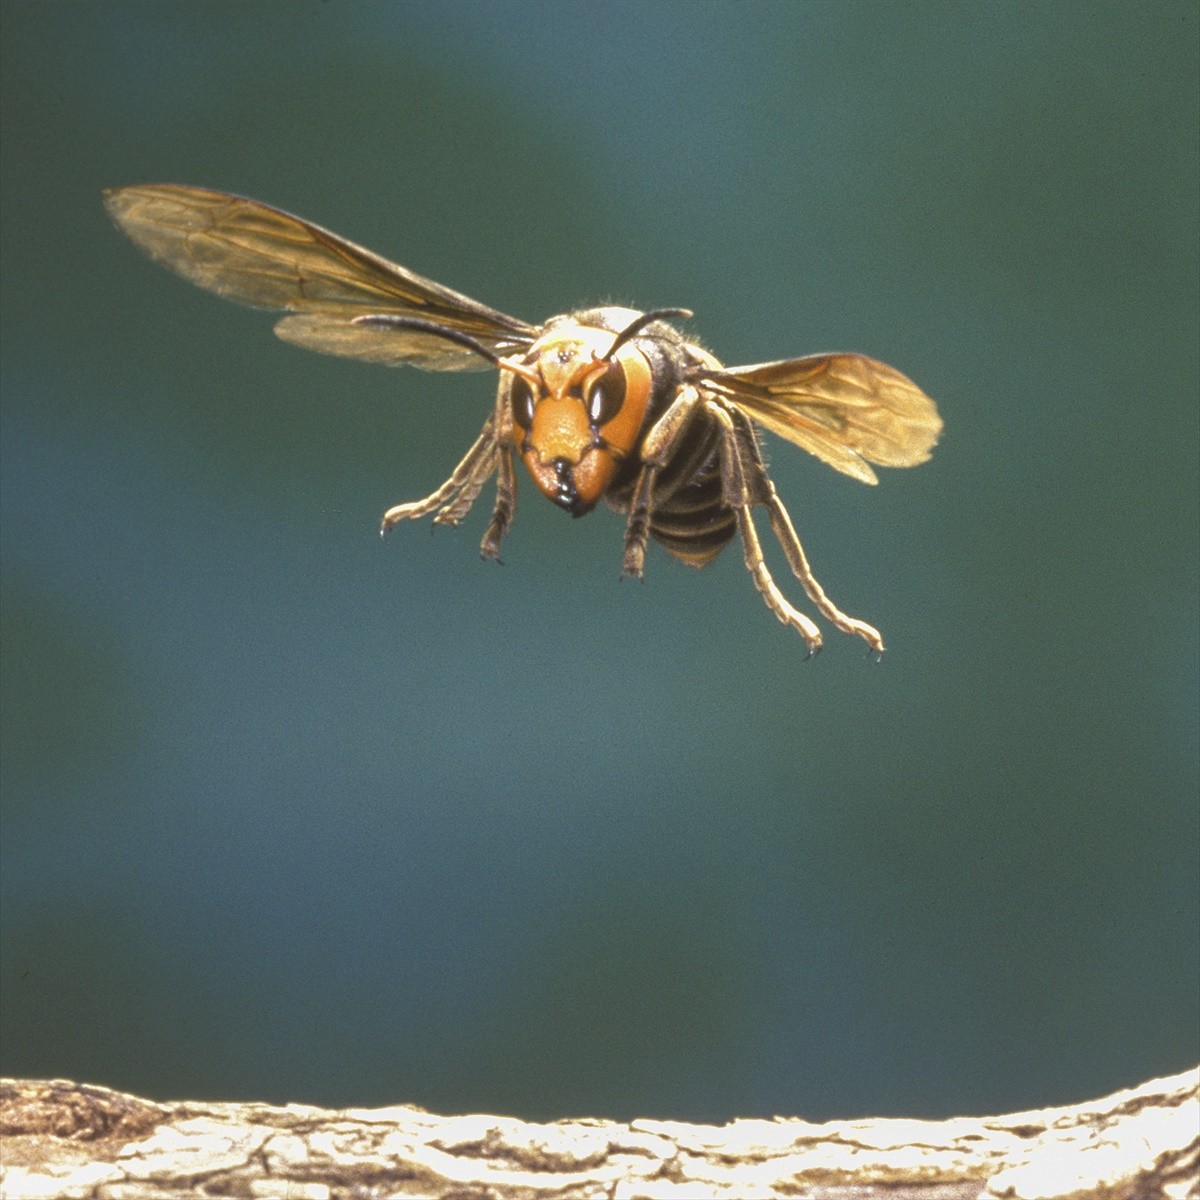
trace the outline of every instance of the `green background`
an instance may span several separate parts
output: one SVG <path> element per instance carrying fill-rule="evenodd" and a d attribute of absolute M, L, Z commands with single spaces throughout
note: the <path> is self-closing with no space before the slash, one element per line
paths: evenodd
<path fill-rule="evenodd" d="M 147 1094 L 483 1109 L 536 1117 L 943 1114 L 1067 1102 L 1189 1066 L 1197 1051 L 1198 16 L 1194 4 L 329 3 L 3 5 L 3 936 L 0 1070 L 110 1084 Z M 440 483 L 477 432 L 493 396 L 490 375 L 433 376 L 308 355 L 273 338 L 268 316 L 217 301 L 146 262 L 106 221 L 102 187 L 159 180 L 214 186 L 275 203 L 528 321 L 597 301 L 694 308 L 693 332 L 731 365 L 845 348 L 893 362 L 938 399 L 947 427 L 932 463 L 865 488 L 771 438 L 772 472 L 823 583 L 845 610 L 881 626 L 891 650 L 881 667 L 833 630 L 815 662 L 761 604 L 735 548 L 699 574 L 652 548 L 643 586 L 619 581 L 622 522 L 607 510 L 573 522 L 527 483 L 501 568 L 476 558 L 491 492 L 457 533 L 409 525 L 380 543 L 378 515 Z"/>

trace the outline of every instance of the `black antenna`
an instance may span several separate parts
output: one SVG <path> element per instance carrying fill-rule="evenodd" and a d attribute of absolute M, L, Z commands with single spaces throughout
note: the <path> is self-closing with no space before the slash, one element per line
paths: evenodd
<path fill-rule="evenodd" d="M 388 314 L 358 316 L 352 319 L 351 324 L 379 329 L 403 329 L 426 333 L 456 344 L 474 352 L 499 369 L 507 369 L 508 365 L 493 351 L 474 338 L 462 331 L 419 318 Z"/>
<path fill-rule="evenodd" d="M 619 348 L 643 330 L 648 325 L 660 319 L 671 318 L 690 319 L 694 314 L 689 310 L 678 308 L 656 310 L 640 315 L 619 333 L 607 352 L 600 361 L 609 361 Z"/>

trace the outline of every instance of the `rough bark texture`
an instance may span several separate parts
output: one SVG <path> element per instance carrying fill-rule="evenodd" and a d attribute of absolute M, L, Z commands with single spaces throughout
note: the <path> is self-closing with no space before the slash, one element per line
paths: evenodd
<path fill-rule="evenodd" d="M 441 1117 L 410 1106 L 330 1111 L 306 1106 L 193 1102 L 155 1103 L 94 1086 L 60 1081 L 0 1080 L 0 1196 L 7 1200 L 53 1197 L 65 1200 L 167 1200 L 202 1197 L 258 1197 L 294 1200 L 381 1200 L 392 1197 L 429 1197 L 441 1200 L 686 1200 L 783 1197 L 829 1200 L 952 1200 L 1091 1197 L 1154 1200 L 1200 1196 L 1200 1069 L 1082 1104 L 989 1118 L 964 1117 L 941 1121 L 882 1119 L 810 1124 L 798 1119 L 736 1120 L 719 1128 L 645 1119 L 627 1123 L 581 1118 L 542 1126 L 490 1115 Z"/>

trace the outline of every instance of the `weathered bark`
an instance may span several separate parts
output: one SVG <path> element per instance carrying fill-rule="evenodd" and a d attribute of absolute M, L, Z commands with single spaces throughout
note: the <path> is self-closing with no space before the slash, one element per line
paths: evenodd
<path fill-rule="evenodd" d="M 1088 1197 L 1137 1200 L 1200 1197 L 1200 1069 L 1082 1104 L 988 1118 L 963 1117 L 939 1121 L 884 1119 L 810 1124 L 798 1119 L 741 1119 L 719 1127 L 650 1120 L 625 1123 L 580 1118 L 542 1126 L 490 1115 L 440 1117 L 411 1106 L 331 1111 L 296 1105 L 179 1102 L 158 1104 L 98 1087 L 61 1081 L 0 1080 L 0 1196 L 7 1200 L 53 1197 L 69 1200 L 170 1200 L 201 1197 L 276 1197 L 294 1200 L 382 1200 L 389 1197 L 434 1197 L 440 1200 L 605 1200 L 788 1197 L 827 1200 L 951 1200 Z"/>

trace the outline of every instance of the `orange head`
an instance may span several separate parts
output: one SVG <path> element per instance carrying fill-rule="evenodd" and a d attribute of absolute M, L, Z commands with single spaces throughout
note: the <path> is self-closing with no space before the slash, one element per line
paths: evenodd
<path fill-rule="evenodd" d="M 546 496 L 578 517 L 590 511 L 615 482 L 621 467 L 635 452 L 653 392 L 653 369 L 645 354 L 620 333 L 572 320 L 553 325 L 531 347 L 520 363 L 503 363 L 512 373 L 509 391 L 516 447 L 537 486 Z M 603 314 L 614 319 L 618 330 L 640 321 L 641 313 L 610 307 Z"/>

